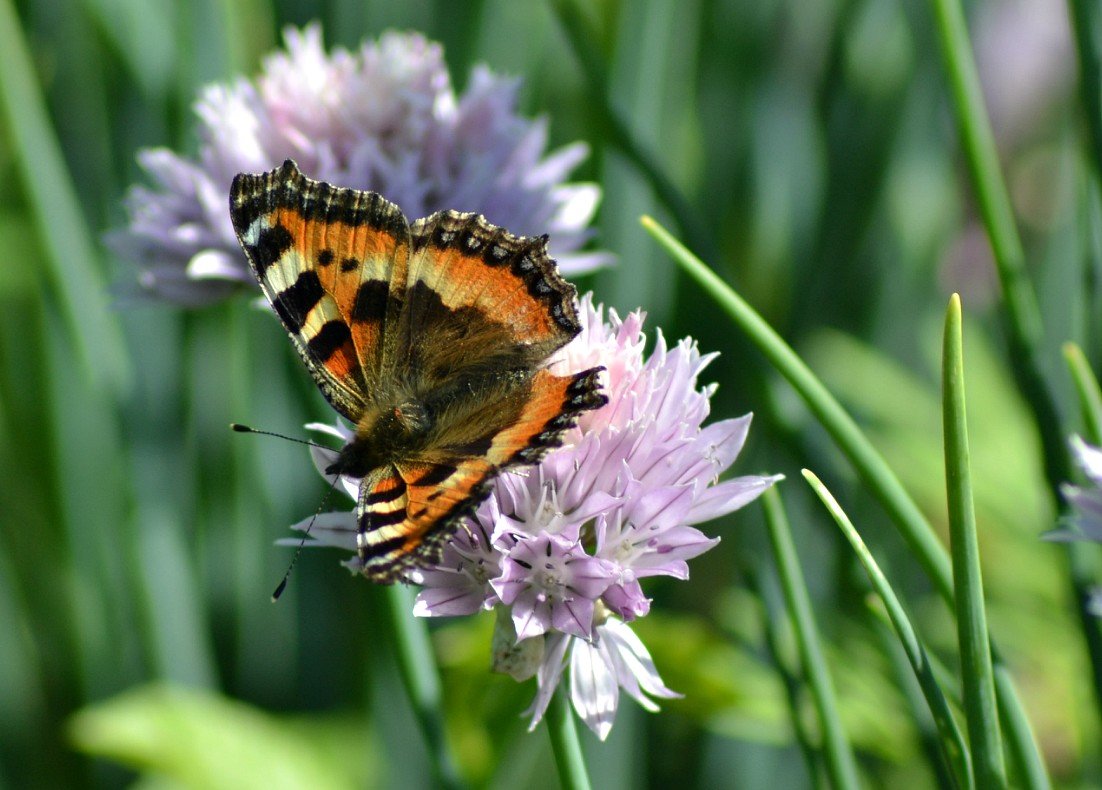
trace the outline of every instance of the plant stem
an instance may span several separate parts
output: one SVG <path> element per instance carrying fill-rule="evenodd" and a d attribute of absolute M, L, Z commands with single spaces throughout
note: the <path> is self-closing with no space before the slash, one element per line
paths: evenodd
<path fill-rule="evenodd" d="M 385 588 L 385 594 L 396 660 L 414 712 L 427 746 L 437 785 L 446 788 L 462 788 L 464 785 L 447 745 L 442 715 L 441 687 L 427 629 L 423 620 L 412 615 L 413 593 L 406 585 L 396 584 Z"/>
<path fill-rule="evenodd" d="M 561 686 L 555 692 L 549 706 L 545 719 L 558 771 L 560 783 L 564 790 L 590 790 L 591 787 L 567 694 Z"/>
<path fill-rule="evenodd" d="M 1080 99 L 1088 133 L 1088 147 L 1097 182 L 1102 184 L 1102 61 L 1099 50 L 1099 38 L 1102 33 L 1102 9 L 1096 0 L 1068 0 L 1069 12 L 1075 36 L 1079 74 L 1079 85 Z"/>
<path fill-rule="evenodd" d="M 770 540 L 789 616 L 794 626 L 800 657 L 819 719 L 822 735 L 822 746 L 827 770 L 833 788 L 859 788 L 856 762 L 839 714 L 835 693 L 814 620 L 810 599 L 793 542 L 787 518 L 780 497 L 775 488 L 771 488 L 764 493 L 763 503 Z"/>

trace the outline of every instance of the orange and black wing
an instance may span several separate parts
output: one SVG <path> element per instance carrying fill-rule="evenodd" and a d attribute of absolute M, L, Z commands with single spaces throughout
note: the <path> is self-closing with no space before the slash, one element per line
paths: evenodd
<path fill-rule="evenodd" d="M 562 279 L 547 252 L 547 238 L 516 237 L 477 215 L 446 211 L 412 223 L 405 293 L 393 330 L 395 355 L 387 360 L 433 416 L 433 424 L 421 447 L 396 461 L 388 482 L 376 483 L 360 494 L 359 551 L 365 575 L 376 581 L 393 581 L 407 568 L 434 564 L 456 525 L 488 495 L 493 478 L 504 468 L 537 461 L 548 448 L 559 445 L 561 436 L 581 412 L 602 405 L 597 369 L 563 377 L 543 368 L 549 356 L 580 332 L 573 286 Z M 391 498 L 384 502 L 380 484 Z"/>
<path fill-rule="evenodd" d="M 260 175 L 238 175 L 230 192 L 233 225 L 260 284 L 325 396 L 343 416 L 357 423 L 377 391 L 398 390 L 416 399 L 433 420 L 421 444 L 364 476 L 358 501 L 359 551 L 366 577 L 390 583 L 410 567 L 434 563 L 456 524 L 484 498 L 495 475 L 509 466 L 537 461 L 583 411 L 602 405 L 597 369 L 563 377 L 543 368 L 549 356 L 580 332 L 573 287 L 562 279 L 547 252 L 547 238 L 516 237 L 477 215 L 445 211 L 409 225 L 398 208 L 376 194 L 334 187 L 305 178 L 289 160 L 279 169 Z"/>
<path fill-rule="evenodd" d="M 277 169 L 260 175 L 239 174 L 231 186 L 230 206 L 233 225 L 259 284 L 325 396 L 342 415 L 355 422 L 363 412 L 365 401 L 382 374 L 381 361 L 386 354 L 388 313 L 392 326 L 400 311 L 400 293 L 405 287 L 410 239 L 409 226 L 401 210 L 375 193 L 338 188 L 305 178 L 290 159 Z"/>
<path fill-rule="evenodd" d="M 398 349 L 404 349 L 405 357 L 397 362 L 405 369 L 414 371 L 422 378 L 411 383 L 422 392 L 508 371 L 524 371 L 530 374 L 547 362 L 548 356 L 571 340 L 580 330 L 575 304 L 576 290 L 559 275 L 554 261 L 547 255 L 547 237 L 518 237 L 487 222 L 481 215 L 444 211 L 412 223 L 405 299 L 396 327 Z"/>

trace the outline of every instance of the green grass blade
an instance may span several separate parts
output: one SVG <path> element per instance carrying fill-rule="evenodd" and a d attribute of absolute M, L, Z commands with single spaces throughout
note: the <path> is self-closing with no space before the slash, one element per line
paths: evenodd
<path fill-rule="evenodd" d="M 545 721 L 550 736 L 561 787 L 565 790 L 590 790 L 591 786 L 577 733 L 576 726 L 566 690 L 560 685 L 554 694 L 548 708 Z"/>
<path fill-rule="evenodd" d="M 820 754 L 816 739 L 810 731 L 809 723 L 803 714 L 804 688 L 798 659 L 790 647 L 790 622 L 780 614 L 783 605 L 775 601 L 776 596 L 773 590 L 766 587 L 760 571 L 761 563 L 754 561 L 740 561 L 738 571 L 746 576 L 748 589 L 761 603 L 763 608 L 762 629 L 766 654 L 782 683 L 790 723 L 794 737 L 805 766 L 811 790 L 819 790 L 823 785 L 824 777 L 820 765 Z"/>
<path fill-rule="evenodd" d="M 1041 322 L 1035 295 L 1024 271 L 1024 253 L 1014 220 L 1010 199 L 1000 170 L 994 136 L 988 119 L 962 8 L 958 0 L 932 0 L 944 61 L 962 144 L 982 217 L 990 239 L 1015 339 L 1032 351 L 1041 332 Z"/>
<path fill-rule="evenodd" d="M 997 661 L 997 654 L 994 654 L 996 659 L 994 667 L 994 679 L 1000 718 L 1009 749 L 1017 772 L 1016 781 L 1021 787 L 1033 790 L 1050 790 L 1052 785 L 1045 766 L 1036 748 L 1036 737 L 1032 729 L 1028 714 L 1016 693 L 1014 682 L 1008 669 Z"/>
<path fill-rule="evenodd" d="M 598 113 L 608 138 L 613 146 L 640 171 L 686 237 L 708 258 L 715 257 L 718 253 L 712 236 L 697 218 L 697 213 L 658 163 L 658 159 L 638 141 L 621 115 L 611 103 L 606 87 L 610 83 L 604 63 L 595 43 L 596 38 L 587 21 L 581 4 L 574 0 L 553 0 L 551 7 L 578 61 L 587 82 L 594 109 Z"/>
<path fill-rule="evenodd" d="M 109 392 L 118 393 L 128 387 L 130 370 L 122 334 L 110 305 L 103 279 L 96 265 L 96 245 L 88 229 L 60 145 L 50 121 L 45 101 L 35 78 L 30 52 L 20 28 L 18 17 L 10 0 L 0 0 L 0 52 L 4 52 L 4 67 L 0 72 L 0 124 L 7 130 L 16 169 L 20 172 L 23 188 L 46 258 L 47 268 L 81 364 L 92 381 Z"/>
<path fill-rule="evenodd" d="M 1075 386 L 1086 440 L 1095 445 L 1102 444 L 1102 390 L 1082 351 L 1078 345 L 1069 342 L 1064 345 L 1063 353 Z M 1090 555 L 1091 548 L 1079 542 L 1072 541 L 1066 544 L 1069 558 L 1070 574 L 1073 581 L 1073 592 L 1077 597 L 1080 620 L 1092 659 L 1096 656 L 1102 656 L 1102 634 L 1099 629 L 1099 623 L 1091 608 L 1094 563 Z M 1102 697 L 1102 661 L 1091 660 L 1096 694 Z"/>
<path fill-rule="evenodd" d="M 259 65 L 263 56 L 277 43 L 273 10 L 268 0 L 221 0 L 219 9 L 225 37 L 228 65 L 233 72 L 241 74 L 251 74 Z"/>
<path fill-rule="evenodd" d="M 396 658 L 404 684 L 431 758 L 438 786 L 448 788 L 460 788 L 465 786 L 449 750 L 444 729 L 442 691 L 428 632 L 424 619 L 413 617 L 414 591 L 405 585 L 395 584 L 385 588 L 389 623 Z"/>
<path fill-rule="evenodd" d="M 1102 444 L 1102 391 L 1081 349 L 1077 344 L 1069 342 L 1064 345 L 1063 353 L 1077 393 L 1084 427 L 1085 438 L 1091 443 L 1097 445 Z"/>
<path fill-rule="evenodd" d="M 1079 77 L 1079 93 L 1089 138 L 1089 148 L 1096 178 L 1102 182 L 1102 59 L 1100 55 L 1102 32 L 1102 8 L 1096 0 L 1069 0 L 1068 4 L 1076 42 Z"/>
<path fill-rule="evenodd" d="M 803 469 L 802 474 L 834 519 L 856 553 L 877 593 L 884 603 L 890 621 L 897 634 L 929 707 L 940 736 L 940 744 L 947 763 L 952 767 L 960 785 L 964 787 L 972 787 L 969 753 L 962 734 L 953 717 L 944 693 L 935 676 L 931 662 L 892 588 L 854 526 L 831 493 L 812 472 Z"/>
<path fill-rule="evenodd" d="M 870 490 L 887 511 L 946 601 L 952 601 L 951 570 L 948 555 L 918 507 L 884 460 L 850 416 L 803 361 L 758 313 L 701 261 L 651 218 L 643 217 L 644 226 L 686 272 L 708 292 L 748 336 L 803 399 L 808 407 L 854 466 Z"/>
<path fill-rule="evenodd" d="M 956 618 L 961 659 L 963 699 L 972 751 L 972 766 L 976 785 L 980 787 L 999 787 L 1007 785 L 996 705 L 991 657 L 987 628 L 971 480 L 963 373 L 962 322 L 960 299 L 955 293 L 950 300 L 945 322 L 943 354 L 943 415 L 947 496 L 955 590 Z"/>
<path fill-rule="evenodd" d="M 1064 430 L 1040 361 L 1040 347 L 1043 330 L 1035 292 L 1025 270 L 1024 252 L 1015 223 L 1008 191 L 999 166 L 998 154 L 984 102 L 960 0 L 932 0 L 943 56 L 963 148 L 978 205 L 992 247 L 1003 298 L 1000 304 L 1008 345 L 1008 359 L 1019 386 L 1032 411 L 1042 444 L 1044 467 L 1050 493 L 1059 508 L 1061 485 L 1070 478 L 1071 471 Z M 1102 624 L 1089 611 L 1091 581 L 1081 548 L 1069 542 L 1070 579 L 1090 660 L 1096 701 L 1102 702 Z"/>
<path fill-rule="evenodd" d="M 1034 412 L 1044 448 L 1046 472 L 1054 487 L 1067 478 L 1067 459 L 1057 412 L 1037 359 L 1042 326 L 1036 295 L 1025 271 L 1024 252 L 1014 219 L 1008 191 L 999 166 L 997 147 L 987 114 L 962 8 L 958 0 L 932 0 L 947 75 L 963 148 L 980 212 L 991 244 L 1002 292 L 1010 362 L 1021 387 Z"/>
<path fill-rule="evenodd" d="M 807 589 L 781 499 L 774 487 L 765 492 L 763 501 L 769 536 L 789 616 L 794 626 L 798 648 L 821 727 L 823 752 L 828 775 L 834 788 L 859 788 L 856 762 L 839 714 L 833 685 L 820 642 Z"/>
<path fill-rule="evenodd" d="M 856 470 L 870 491 L 883 506 L 946 602 L 952 607 L 953 587 L 948 553 L 915 503 L 880 454 L 818 378 L 762 317 L 699 259 L 653 219 L 645 216 L 641 221 L 647 230 L 704 290 L 710 294 L 796 391 Z M 1048 783 L 1038 745 L 1029 728 L 1023 727 L 1024 717 L 1012 715 L 1021 705 L 1009 672 L 995 673 L 999 703 L 1013 757 L 1023 779 L 1041 779 L 1025 787 L 1044 788 Z M 999 654 L 992 643 L 996 662 Z"/>

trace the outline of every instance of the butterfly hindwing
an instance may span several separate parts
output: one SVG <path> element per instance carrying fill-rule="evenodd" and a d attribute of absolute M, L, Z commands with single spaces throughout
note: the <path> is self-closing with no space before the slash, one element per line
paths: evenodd
<path fill-rule="evenodd" d="M 376 583 L 390 583 L 401 577 L 405 570 L 437 563 L 444 545 L 459 519 L 470 512 L 488 493 L 490 467 L 483 458 L 450 459 L 439 463 L 406 462 L 392 468 L 378 481 L 366 479 L 360 495 L 358 544 L 362 573 Z"/>
<path fill-rule="evenodd" d="M 437 563 L 444 543 L 462 517 L 470 514 L 489 493 L 492 480 L 501 470 L 538 461 L 543 454 L 561 442 L 561 437 L 583 411 L 601 406 L 608 400 L 599 391 L 599 367 L 572 376 L 559 376 L 541 369 L 532 378 L 518 414 L 508 419 L 463 419 L 443 428 L 434 439 L 434 448 L 400 464 L 380 480 L 364 481 L 370 491 L 361 488 L 359 553 L 364 574 L 374 581 L 387 582 L 399 577 L 405 568 Z"/>

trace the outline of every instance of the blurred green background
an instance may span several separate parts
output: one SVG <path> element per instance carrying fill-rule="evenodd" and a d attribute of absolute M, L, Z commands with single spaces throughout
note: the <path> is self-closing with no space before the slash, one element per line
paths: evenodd
<path fill-rule="evenodd" d="M 302 422 L 330 417 L 280 329 L 244 298 L 193 312 L 167 307 L 109 308 L 108 286 L 135 276 L 102 247 L 102 233 L 125 223 L 121 195 L 141 177 L 134 154 L 143 145 L 195 152 L 192 106 L 199 85 L 255 72 L 285 25 L 321 21 L 327 44 L 353 47 L 389 28 L 417 30 L 442 43 L 457 90 L 478 61 L 523 78 L 522 111 L 549 117 L 552 147 L 582 139 L 593 151 L 575 176 L 604 188 L 595 246 L 615 252 L 619 266 L 578 281 L 607 305 L 648 311 L 648 327 L 723 352 L 704 377 L 719 382 L 714 417 L 756 413 L 750 441 L 735 473 L 778 472 L 847 726 L 870 786 L 936 786 L 925 712 L 895 644 L 868 605 L 865 575 L 798 476 L 801 466 L 815 470 L 839 497 L 903 596 L 927 643 L 954 662 L 954 624 L 896 533 L 796 397 L 698 289 L 683 278 L 637 223 L 642 212 L 664 220 L 767 317 L 856 416 L 936 525 L 946 522 L 937 373 L 941 319 L 950 292 L 962 293 L 977 511 L 991 626 L 1015 675 L 1054 779 L 1062 787 L 1098 786 L 1101 772 L 1096 701 L 1070 595 L 1064 549 L 1037 539 L 1057 518 L 1042 473 L 1037 438 L 1010 376 L 994 306 L 999 292 L 957 142 L 928 5 L 914 0 L 608 0 L 579 6 L 585 41 L 604 69 L 589 79 L 551 1 L 365 3 L 361 0 L 0 0 L 0 77 L 9 107 L 0 118 L 0 720 L 0 784 L 15 786 L 227 786 L 428 786 L 426 754 L 378 623 L 385 615 L 380 591 L 338 568 L 336 552 L 307 552 L 278 606 L 267 599 L 290 559 L 285 526 L 314 510 L 326 490 L 300 446 L 230 434 L 231 420 L 301 436 Z M 724 542 L 694 564 L 689 584 L 650 580 L 655 612 L 637 625 L 668 685 L 686 695 L 652 716 L 625 699 L 607 743 L 582 735 L 596 787 L 816 786 L 795 742 L 792 715 L 815 731 L 787 627 L 758 506 L 705 526 Z M 1058 349 L 1065 339 L 1080 341 L 1099 370 L 1098 197 L 1086 170 L 1067 8 L 1054 0 L 985 0 L 966 4 L 996 135 L 1046 324 L 1042 361 L 1071 426 L 1076 407 Z M 525 733 L 533 686 L 488 673 L 491 616 L 431 623 L 444 683 L 448 736 L 467 780 L 482 787 L 557 786 L 546 733 Z M 623 147 L 601 97 L 687 200 L 697 227 L 680 229 Z"/>

